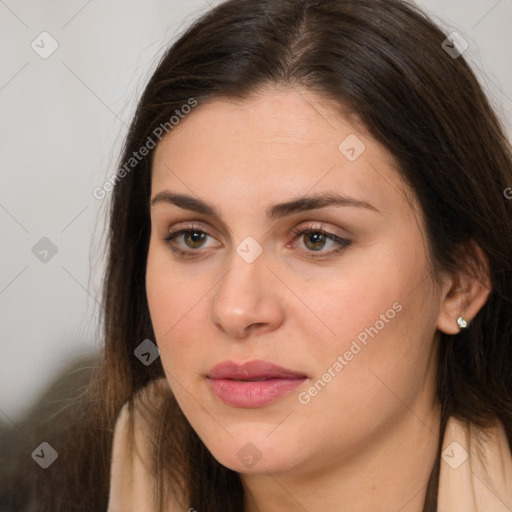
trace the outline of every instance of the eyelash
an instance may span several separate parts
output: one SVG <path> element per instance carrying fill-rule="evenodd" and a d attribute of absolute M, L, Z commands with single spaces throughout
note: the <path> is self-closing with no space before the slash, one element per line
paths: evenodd
<path fill-rule="evenodd" d="M 314 259 L 318 259 L 325 258 L 343 251 L 351 245 L 351 241 L 340 237 L 322 229 L 322 224 L 320 227 L 311 224 L 300 226 L 292 229 L 291 232 L 297 239 L 300 235 L 318 233 L 323 235 L 328 239 L 339 244 L 338 248 L 328 251 L 318 251 L 306 250 L 308 256 Z M 190 233 L 198 233 L 205 234 L 213 238 L 211 234 L 200 226 L 190 225 L 170 233 L 163 239 L 169 246 L 172 252 L 180 257 L 191 258 L 199 257 L 200 255 L 193 255 L 194 252 L 199 252 L 199 249 L 186 251 L 175 247 L 171 244 L 176 238 L 183 234 Z"/>

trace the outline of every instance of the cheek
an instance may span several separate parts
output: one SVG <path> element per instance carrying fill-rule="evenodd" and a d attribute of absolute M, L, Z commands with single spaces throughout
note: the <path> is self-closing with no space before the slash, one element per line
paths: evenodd
<path fill-rule="evenodd" d="M 409 397 L 416 392 L 428 368 L 436 315 L 435 302 L 427 272 L 426 260 L 415 250 L 409 253 L 389 252 L 386 257 L 372 263 L 360 261 L 358 266 L 351 266 L 351 272 L 321 288 L 322 293 L 309 294 L 308 301 L 315 306 L 315 311 L 329 329 L 317 330 L 319 323 L 304 317 L 298 330 L 309 333 L 306 339 L 310 340 L 308 350 L 317 370 L 315 377 L 321 380 L 318 386 L 323 397 L 317 401 L 319 406 L 318 413 L 330 403 L 340 400 L 349 408 L 354 416 L 363 414 L 360 404 L 365 403 L 371 408 L 386 407 L 390 400 L 397 400 L 387 386 L 399 396 Z"/>
<path fill-rule="evenodd" d="M 435 363 L 432 357 L 433 315 L 426 311 L 425 300 L 429 293 L 428 285 L 424 283 L 411 294 L 405 283 L 396 282 L 393 288 L 382 288 L 380 295 L 374 286 L 371 294 L 364 296 L 351 295 L 353 300 L 344 302 L 347 310 L 339 314 L 339 320 L 336 326 L 338 335 L 331 343 L 322 345 L 321 357 L 310 347 L 310 353 L 317 357 L 319 372 L 315 375 L 316 379 L 302 397 L 302 403 L 309 402 L 306 406 L 312 416 L 321 415 L 330 410 L 329 424 L 333 429 L 350 428 L 372 431 L 377 426 L 390 421 L 405 410 L 404 405 L 412 403 L 416 395 L 422 392 L 429 375 L 434 375 Z"/>
<path fill-rule="evenodd" d="M 207 323 L 207 308 L 209 297 L 214 281 L 210 282 L 204 272 L 195 275 L 195 271 L 180 272 L 172 263 L 170 256 L 166 252 L 165 248 L 154 248 L 150 246 L 146 274 L 146 291 L 151 319 L 163 366 L 168 376 L 175 376 L 180 382 L 191 377 L 198 372 L 198 362 L 205 349 L 204 343 L 207 338 L 205 331 Z"/>
<path fill-rule="evenodd" d="M 368 330 L 376 325 L 379 334 L 388 331 L 391 324 L 400 321 L 397 309 L 403 309 L 407 294 L 414 285 L 414 269 L 402 269 L 390 256 L 390 261 L 377 261 L 358 256 L 353 264 L 347 260 L 341 271 L 320 283 L 311 282 L 305 283 L 298 280 L 294 285 L 298 296 L 304 298 L 304 302 L 310 305 L 316 316 L 303 310 L 300 316 L 296 310 L 296 317 L 301 323 L 301 331 L 315 333 L 317 342 L 320 335 L 323 339 L 322 348 L 329 353 L 348 349 L 350 342 L 359 336 L 363 342 Z"/>

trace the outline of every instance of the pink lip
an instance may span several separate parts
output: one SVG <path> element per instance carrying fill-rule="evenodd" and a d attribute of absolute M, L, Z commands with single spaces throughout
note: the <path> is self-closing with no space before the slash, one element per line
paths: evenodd
<path fill-rule="evenodd" d="M 228 361 L 216 365 L 207 375 L 211 389 L 218 398 L 225 403 L 232 406 L 246 408 L 260 407 L 272 402 L 303 383 L 308 378 L 304 374 L 289 370 L 268 362 L 258 360 L 254 360 L 241 365 Z"/>

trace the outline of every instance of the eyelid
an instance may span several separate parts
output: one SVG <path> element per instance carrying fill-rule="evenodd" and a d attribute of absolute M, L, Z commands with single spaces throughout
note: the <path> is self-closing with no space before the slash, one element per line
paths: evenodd
<path fill-rule="evenodd" d="M 211 238 L 215 238 L 211 231 L 203 226 L 198 224 L 190 223 L 192 224 L 186 224 L 182 226 L 179 226 L 170 230 L 164 238 L 164 240 L 169 242 L 173 240 L 177 237 L 187 232 L 191 232 L 195 231 L 203 233 L 211 237 Z"/>
<path fill-rule="evenodd" d="M 309 232 L 314 233 L 321 233 L 325 235 L 327 239 L 336 243 L 339 247 L 326 251 L 314 251 L 301 249 L 301 252 L 305 253 L 309 258 L 314 259 L 326 258 L 340 252 L 344 251 L 352 242 L 344 237 L 334 234 L 330 228 L 325 227 L 324 223 L 317 221 L 305 221 L 289 231 L 294 236 L 293 241 L 293 246 L 295 246 L 295 240 L 302 235 Z M 171 242 L 176 238 L 188 232 L 197 231 L 213 238 L 216 238 L 208 229 L 197 223 L 192 222 L 184 225 L 179 225 L 171 230 L 163 240 L 167 243 L 173 252 L 181 256 L 192 258 L 201 256 L 201 248 L 195 249 L 180 249 L 172 246 Z"/>
<path fill-rule="evenodd" d="M 307 220 L 292 228 L 290 232 L 295 235 L 299 235 L 308 232 L 320 232 L 325 234 L 331 237 L 340 239 L 344 239 L 344 236 L 334 233 L 335 229 L 328 226 L 324 223 L 320 221 L 315 221 Z"/>
<path fill-rule="evenodd" d="M 348 239 L 333 233 L 331 228 L 327 227 L 322 222 L 309 221 L 308 225 L 303 223 L 293 228 L 291 232 L 294 236 L 294 247 L 295 245 L 295 240 L 307 233 L 321 233 L 329 240 L 337 244 L 337 247 L 328 251 L 314 251 L 302 250 L 303 253 L 306 253 L 308 258 L 315 259 L 327 259 L 330 257 L 342 252 L 352 244 L 352 241 Z"/>

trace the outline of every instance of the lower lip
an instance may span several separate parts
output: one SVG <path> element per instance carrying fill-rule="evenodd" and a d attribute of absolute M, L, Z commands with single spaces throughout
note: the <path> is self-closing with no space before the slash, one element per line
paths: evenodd
<path fill-rule="evenodd" d="M 306 379 L 305 377 L 293 379 L 278 378 L 261 381 L 240 381 L 229 379 L 209 379 L 210 385 L 213 392 L 218 398 L 226 404 L 234 407 L 251 408 L 264 406 L 276 400 L 301 385 Z"/>

